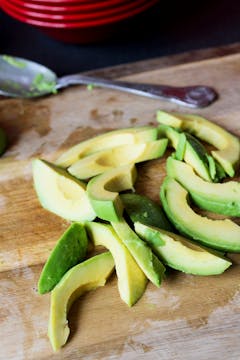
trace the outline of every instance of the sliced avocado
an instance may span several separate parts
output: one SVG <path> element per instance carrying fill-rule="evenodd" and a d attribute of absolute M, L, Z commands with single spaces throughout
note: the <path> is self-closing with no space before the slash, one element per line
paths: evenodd
<path fill-rule="evenodd" d="M 205 245 L 217 249 L 232 252 L 240 252 L 240 227 L 232 221 L 228 219 L 220 220 L 215 220 L 199 215 L 193 211 L 188 202 L 188 193 L 177 181 L 170 177 L 166 177 L 161 187 L 160 195 L 164 209 L 169 219 L 182 234 L 186 235 L 195 240 L 196 240 Z"/>
<path fill-rule="evenodd" d="M 166 217 L 161 207 L 146 196 L 141 195 L 132 193 L 128 193 L 124 194 L 121 194 L 120 197 L 124 206 L 125 211 L 133 223 L 138 222 L 148 225 L 155 226 L 167 230 L 171 231 L 173 229 L 172 226 Z"/>
<path fill-rule="evenodd" d="M 70 331 L 67 319 L 67 313 L 74 301 L 85 292 L 95 289 L 100 286 L 104 286 L 107 279 L 111 274 L 114 268 L 114 261 L 110 252 L 106 252 L 99 255 L 97 255 L 75 266 L 68 271 L 56 286 L 51 293 L 51 297 L 50 314 L 48 328 L 48 335 L 54 351 L 56 351 L 62 347 L 67 341 Z"/>
<path fill-rule="evenodd" d="M 73 223 L 64 233 L 58 241 L 56 245 L 52 251 L 42 271 L 38 284 L 38 292 L 41 294 L 51 291 L 55 286 L 61 279 L 66 272 L 71 268 L 85 259 L 86 255 L 88 242 L 87 235 L 85 229 L 82 224 L 78 223 Z"/>
<path fill-rule="evenodd" d="M 95 246 L 101 245 L 106 247 L 111 253 L 114 259 L 118 281 L 118 287 L 121 299 L 129 306 L 134 305 L 140 298 L 143 294 L 145 290 L 147 283 L 147 278 L 139 267 L 127 248 L 119 237 L 114 230 L 111 225 L 97 223 L 95 222 L 86 223 L 86 228 L 89 236 Z"/>
<path fill-rule="evenodd" d="M 0 128 L 0 154 L 1 156 L 4 152 L 6 148 L 7 144 L 7 138 L 6 134 L 3 129 Z"/>
<path fill-rule="evenodd" d="M 167 160 L 167 174 L 179 182 L 190 194 L 193 200 L 200 208 L 211 211 L 217 213 L 233 216 L 240 216 L 240 183 L 235 181 L 231 181 L 223 183 L 210 183 L 205 181 L 195 174 L 192 168 L 188 164 L 181 162 L 169 157 Z"/>
<path fill-rule="evenodd" d="M 93 208 L 99 218 L 104 220 L 111 221 L 117 221 L 121 216 L 123 212 L 123 205 L 119 196 L 119 192 L 132 189 L 137 176 L 136 168 L 134 164 L 127 165 L 121 166 L 111 169 L 95 177 L 90 180 L 87 186 L 87 193 Z"/>
<path fill-rule="evenodd" d="M 139 266 L 145 274 L 148 279 L 154 284 L 158 287 L 160 286 L 165 272 L 165 268 L 158 258 L 154 255 L 152 251 L 143 240 L 139 238 L 137 234 L 132 230 L 123 218 L 119 221 L 115 222 L 111 222 L 113 227 L 116 232 L 128 249 Z"/>
<path fill-rule="evenodd" d="M 178 160 L 183 160 L 184 158 L 185 153 L 186 149 L 186 145 L 187 141 L 186 134 L 184 133 L 180 133 L 179 138 L 179 140 L 176 148 L 175 157 Z"/>
<path fill-rule="evenodd" d="M 206 154 L 207 153 L 205 149 L 199 141 L 189 134 L 185 133 L 186 139 L 185 150 L 183 155 L 184 161 L 191 165 L 199 175 L 208 181 L 212 181 L 210 176 Z M 171 127 L 164 125 L 159 125 L 159 136 L 166 136 L 170 141 L 171 145 L 174 149 L 178 149 L 181 138 L 181 133 L 175 129 Z"/>
<path fill-rule="evenodd" d="M 234 176 L 236 170 L 239 164 L 240 158 L 240 142 L 238 138 L 216 124 L 200 116 L 194 114 L 166 113 L 161 111 L 157 113 L 157 119 L 161 124 L 165 124 L 169 125 L 171 122 L 171 126 L 176 127 L 183 130 L 191 133 L 195 136 L 204 141 L 216 147 L 219 150 L 211 151 L 212 156 L 218 161 L 225 171 L 230 177 Z"/>
<path fill-rule="evenodd" d="M 165 264 L 177 270 L 179 270 L 189 274 L 198 275 L 215 275 L 223 273 L 231 264 L 231 261 L 219 255 L 219 253 L 199 245 L 179 235 L 155 227 L 149 226 L 136 222 L 134 225 L 136 233 L 147 242 L 155 253 L 163 262 Z"/>
<path fill-rule="evenodd" d="M 33 176 L 34 186 L 40 202 L 44 208 L 68 220 L 81 222 L 86 221 L 92 221 L 96 216 L 95 212 L 92 207 L 87 195 L 85 183 L 75 178 L 66 171 L 44 160 L 34 159 L 32 164 L 33 168 Z"/>
<path fill-rule="evenodd" d="M 161 157 L 164 153 L 166 149 L 168 140 L 165 139 L 158 140 L 146 143 L 130 144 L 118 146 L 100 151 L 93 154 L 85 157 L 72 164 L 68 169 L 71 174 L 79 179 L 87 179 L 102 173 L 112 168 L 120 166 L 129 164 L 142 162 L 148 160 L 155 159 Z"/>
<path fill-rule="evenodd" d="M 68 167 L 80 159 L 97 151 L 125 144 L 145 143 L 146 142 L 157 140 L 157 129 L 153 127 L 147 126 L 142 126 L 140 127 L 119 129 L 107 132 L 103 134 L 99 135 L 87 140 L 83 141 L 76 145 L 72 147 L 65 152 L 57 159 L 55 163 L 60 166 L 66 168 Z"/>

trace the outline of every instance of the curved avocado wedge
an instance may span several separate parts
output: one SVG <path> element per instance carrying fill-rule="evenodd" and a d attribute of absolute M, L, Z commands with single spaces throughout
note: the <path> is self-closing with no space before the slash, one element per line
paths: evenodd
<path fill-rule="evenodd" d="M 195 240 L 196 240 L 205 245 L 219 250 L 233 252 L 240 252 L 240 227 L 232 221 L 228 219 L 220 220 L 215 220 L 199 215 L 192 210 L 188 203 L 188 193 L 177 181 L 170 177 L 166 177 L 161 188 L 160 195 L 164 209 L 169 219 L 182 234 L 186 235 Z"/>
<path fill-rule="evenodd" d="M 97 255 L 77 265 L 68 271 L 54 289 L 51 294 L 50 314 L 48 328 L 48 335 L 54 351 L 59 350 L 67 341 L 70 331 L 67 319 L 67 313 L 74 301 L 85 292 L 96 289 L 97 287 L 105 285 L 106 281 L 111 274 L 114 268 L 114 261 L 110 252 L 106 252 L 99 255 Z"/>
<path fill-rule="evenodd" d="M 170 141 L 171 146 L 176 150 L 176 155 L 175 153 L 176 158 L 180 159 L 182 158 L 187 163 L 192 166 L 199 175 L 206 180 L 210 182 L 212 181 L 209 170 L 209 165 L 207 156 L 207 152 L 203 145 L 195 138 L 189 134 L 185 133 L 182 133 L 175 129 L 169 126 L 164 125 L 160 125 L 158 129 L 159 129 L 159 136 L 166 136 Z"/>
<path fill-rule="evenodd" d="M 204 276 L 221 274 L 231 265 L 231 261 L 219 255 L 219 253 L 196 244 L 193 242 L 179 235 L 155 227 L 149 226 L 136 222 L 134 225 L 136 233 L 147 242 L 152 249 L 162 262 L 168 266 L 186 273 L 196 275 L 204 275 Z"/>
<path fill-rule="evenodd" d="M 148 225 L 156 226 L 169 231 L 173 230 L 172 226 L 166 217 L 161 207 L 156 203 L 146 196 L 138 194 L 132 193 L 128 193 L 124 194 L 121 194 L 120 197 L 124 206 L 125 211 L 133 223 L 138 222 Z"/>
<path fill-rule="evenodd" d="M 123 212 L 123 205 L 119 196 L 119 192 L 132 189 L 137 176 L 136 168 L 134 164 L 130 164 L 128 165 L 120 166 L 109 170 L 95 177 L 90 180 L 87 186 L 87 190 L 88 196 L 93 207 L 98 217 L 101 219 L 109 221 L 117 221 L 120 219 Z"/>
<path fill-rule="evenodd" d="M 68 172 L 79 179 L 87 179 L 102 173 L 112 168 L 129 164 L 141 162 L 154 159 L 161 157 L 164 153 L 166 149 L 168 140 L 166 139 L 157 140 L 145 143 L 140 143 L 136 144 L 116 146 L 112 148 L 99 151 L 91 155 L 85 157 L 72 164 L 68 169 Z"/>
<path fill-rule="evenodd" d="M 61 279 L 66 272 L 71 268 L 85 259 L 87 251 L 88 242 L 87 235 L 85 229 L 83 225 L 79 223 L 73 223 L 64 233 L 58 241 L 56 245 L 52 251 L 47 261 L 42 270 L 38 284 L 38 292 L 41 294 L 51 291 L 55 286 Z"/>
<path fill-rule="evenodd" d="M 200 208 L 214 212 L 231 216 L 240 216 L 240 183 L 235 181 L 231 181 L 223 183 L 210 183 L 205 181 L 195 174 L 192 168 L 187 164 L 169 157 L 167 160 L 167 174 L 179 182 L 190 194 L 195 204 L 199 206 Z"/>
<path fill-rule="evenodd" d="M 162 124 L 169 125 L 189 132 L 200 139 L 216 147 L 219 150 L 211 151 L 212 156 L 217 160 L 228 175 L 232 177 L 235 173 L 235 171 L 239 164 L 240 158 L 240 142 L 238 138 L 216 124 L 200 116 L 193 114 L 167 113 L 163 111 L 157 111 L 157 121 Z"/>
<path fill-rule="evenodd" d="M 152 251 L 143 240 L 139 238 L 137 234 L 132 230 L 123 218 L 119 221 L 115 222 L 110 222 L 116 232 L 130 252 L 135 260 L 146 276 L 150 281 L 158 287 L 160 287 L 162 281 L 165 273 L 165 268 L 158 258 L 154 255 Z"/>
<path fill-rule="evenodd" d="M 101 245 L 107 248 L 111 253 L 114 259 L 118 281 L 118 285 L 119 293 L 121 298 L 127 305 L 131 307 L 138 301 L 145 291 L 147 283 L 147 278 L 139 267 L 127 248 L 119 237 L 114 230 L 111 225 L 97 223 L 95 222 L 90 222 L 86 224 L 87 233 L 95 246 Z"/>
<path fill-rule="evenodd" d="M 36 159 L 32 163 L 34 187 L 40 202 L 44 208 L 60 216 L 65 219 L 72 221 L 77 221 L 81 222 L 88 221 L 92 221 L 96 216 L 95 212 L 92 207 L 86 192 L 86 184 L 75 178 L 66 171 L 44 160 Z"/>
<path fill-rule="evenodd" d="M 99 135 L 87 140 L 83 141 L 76 145 L 72 147 L 61 155 L 55 162 L 58 166 L 66 168 L 70 166 L 81 158 L 94 153 L 101 150 L 106 149 L 125 144 L 130 144 L 143 143 L 151 141 L 157 140 L 157 129 L 153 127 L 149 126 L 140 126 L 142 127 L 127 128 L 119 129 L 107 132 L 103 134 Z"/>

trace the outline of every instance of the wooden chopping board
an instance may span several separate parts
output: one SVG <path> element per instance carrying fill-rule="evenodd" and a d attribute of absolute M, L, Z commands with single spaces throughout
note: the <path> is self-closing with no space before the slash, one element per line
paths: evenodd
<path fill-rule="evenodd" d="M 0 160 L 0 265 L 1 289 L 0 316 L 1 322 L 0 359 L 84 359 L 90 360 L 103 359 L 185 359 L 240 359 L 239 329 L 240 321 L 240 256 L 232 255 L 235 264 L 222 276 L 203 277 L 193 276 L 171 271 L 160 290 L 149 284 L 143 297 L 134 307 L 128 308 L 119 298 L 115 276 L 105 286 L 84 296 L 73 305 L 69 317 L 71 336 L 66 346 L 58 354 L 53 354 L 47 335 L 47 329 L 50 299 L 49 295 L 40 296 L 37 292 L 37 283 L 42 267 L 58 238 L 68 226 L 67 222 L 41 208 L 32 186 L 31 159 L 38 156 L 52 161 L 63 151 L 75 143 L 110 129 L 150 124 L 156 124 L 155 115 L 157 109 L 199 113 L 240 136 L 240 54 L 161 69 L 128 76 L 129 80 L 178 85 L 205 84 L 215 87 L 220 95 L 219 100 L 208 108 L 194 111 L 161 101 L 100 89 L 89 91 L 82 87 L 68 89 L 57 95 L 33 101 L 21 100 L 4 100 L 0 102 L 0 125 L 8 132 L 10 144 L 8 150 Z M 136 190 L 158 201 L 159 188 L 165 173 L 165 158 L 141 165 Z"/>

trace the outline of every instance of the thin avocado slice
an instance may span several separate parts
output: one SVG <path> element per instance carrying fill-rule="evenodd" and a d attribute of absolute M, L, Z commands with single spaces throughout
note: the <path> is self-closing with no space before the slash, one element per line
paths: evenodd
<path fill-rule="evenodd" d="M 153 141 L 145 143 L 129 144 L 122 145 L 107 149 L 99 151 L 91 155 L 85 157 L 72 164 L 68 169 L 71 174 L 79 179 L 87 179 L 102 173 L 106 171 L 116 167 L 134 163 L 137 163 L 161 157 L 164 153 L 167 147 L 168 139 L 161 139 L 159 140 Z"/>
<path fill-rule="evenodd" d="M 0 129 L 0 155 L 1 155 L 5 152 L 7 144 L 7 137 L 5 132 L 1 127 Z"/>
<path fill-rule="evenodd" d="M 185 133 L 180 133 L 179 138 L 179 140 L 176 148 L 175 157 L 178 160 L 183 160 L 184 158 L 185 153 L 186 149 L 187 138 Z"/>
<path fill-rule="evenodd" d="M 65 219 L 72 221 L 77 221 L 81 222 L 94 220 L 96 216 L 95 212 L 92 207 L 86 192 L 86 184 L 75 178 L 66 171 L 44 160 L 38 159 L 34 159 L 32 163 L 34 187 L 41 205 L 46 209 L 60 216 Z"/>
<path fill-rule="evenodd" d="M 71 268 L 85 259 L 87 250 L 88 242 L 87 235 L 85 229 L 83 225 L 79 223 L 73 223 L 64 233 L 58 241 L 56 245 L 52 251 L 47 261 L 42 270 L 38 284 L 38 292 L 42 294 L 46 293 L 52 290 L 55 286 L 61 279 L 66 272 Z"/>
<path fill-rule="evenodd" d="M 240 216 L 240 183 L 236 181 L 231 181 L 223 183 L 210 183 L 205 181 L 198 176 L 188 164 L 181 162 L 169 157 L 167 160 L 167 174 L 179 182 L 190 194 L 195 204 L 201 208 L 207 210 L 217 213 L 233 216 Z"/>
<path fill-rule="evenodd" d="M 106 281 L 111 274 L 114 268 L 114 261 L 110 252 L 106 252 L 99 255 L 97 255 L 75 266 L 68 271 L 56 286 L 51 293 L 51 297 L 50 314 L 48 328 L 48 334 L 53 350 L 56 351 L 60 349 L 67 341 L 70 331 L 67 319 L 67 313 L 74 301 L 85 292 L 96 289 L 97 287 L 105 285 Z"/>
<path fill-rule="evenodd" d="M 160 287 L 162 281 L 165 273 L 165 268 L 158 258 L 154 255 L 152 251 L 146 244 L 143 240 L 139 238 L 137 234 L 132 230 L 123 218 L 116 222 L 111 222 L 113 227 L 116 232 L 128 249 L 139 266 L 145 274 L 148 279 L 154 284 L 158 287 Z"/>
<path fill-rule="evenodd" d="M 168 266 L 186 273 L 196 275 L 204 275 L 204 276 L 221 274 L 231 265 L 231 261 L 224 257 L 219 255 L 219 252 L 215 252 L 215 251 L 199 245 L 179 235 L 155 227 L 149 226 L 136 222 L 134 225 L 136 233 L 147 242 L 152 249 L 162 262 Z"/>
<path fill-rule="evenodd" d="M 186 141 L 185 146 L 185 150 L 183 154 L 183 158 L 186 163 L 190 164 L 201 177 L 208 181 L 212 181 L 209 171 L 208 165 L 208 161 L 206 155 L 207 153 L 205 149 L 199 141 L 189 134 L 185 133 Z M 160 125 L 158 129 L 159 129 L 159 136 L 166 136 L 170 141 L 171 146 L 175 149 L 178 149 L 178 154 L 180 150 L 179 148 L 181 141 L 181 132 L 171 127 L 164 125 Z"/>
<path fill-rule="evenodd" d="M 146 196 L 138 194 L 132 193 L 127 193 L 125 194 L 121 194 L 120 197 L 124 206 L 125 211 L 133 223 L 138 222 L 148 225 L 155 226 L 170 231 L 174 229 L 171 224 L 168 220 L 161 207 L 156 203 Z"/>
<path fill-rule="evenodd" d="M 200 139 L 216 147 L 219 150 L 210 151 L 215 160 L 217 160 L 223 168 L 228 175 L 232 177 L 235 175 L 235 170 L 238 168 L 240 159 L 240 142 L 238 138 L 226 130 L 214 123 L 200 116 L 192 114 L 168 113 L 161 111 L 157 111 L 157 119 L 159 123 L 173 126 L 185 131 L 189 132 Z"/>
<path fill-rule="evenodd" d="M 228 219 L 220 220 L 215 220 L 199 215 L 193 211 L 188 202 L 188 193 L 177 181 L 170 177 L 166 177 L 161 187 L 160 195 L 164 209 L 169 219 L 179 231 L 181 233 L 205 245 L 219 250 L 233 252 L 240 252 L 240 227 L 232 221 Z"/>
<path fill-rule="evenodd" d="M 138 265 L 123 242 L 120 238 L 116 233 L 111 225 L 97 223 L 95 222 L 87 222 L 86 225 L 87 232 L 90 238 L 95 246 L 101 245 L 106 247 L 111 253 L 114 259 L 116 269 L 116 273 L 118 278 L 118 287 L 120 296 L 123 301 L 130 307 L 134 305 L 141 297 L 145 291 L 147 283 L 147 279 L 143 272 Z"/>
<path fill-rule="evenodd" d="M 111 221 L 117 221 L 120 219 L 123 212 L 123 205 L 119 196 L 119 192 L 126 190 L 132 190 L 135 181 L 137 176 L 137 172 L 136 168 L 134 164 L 128 164 L 111 169 L 95 177 L 90 180 L 87 186 L 87 193 L 93 208 L 99 218 L 104 220 Z"/>
<path fill-rule="evenodd" d="M 140 126 L 140 127 L 117 129 L 117 130 L 110 131 L 87 140 L 83 141 L 76 145 L 72 147 L 62 154 L 56 161 L 56 165 L 66 168 L 70 166 L 74 163 L 80 159 L 97 151 L 110 148 L 121 145 L 126 144 L 130 144 L 143 143 L 151 141 L 157 140 L 157 129 L 153 127 L 149 126 Z"/>

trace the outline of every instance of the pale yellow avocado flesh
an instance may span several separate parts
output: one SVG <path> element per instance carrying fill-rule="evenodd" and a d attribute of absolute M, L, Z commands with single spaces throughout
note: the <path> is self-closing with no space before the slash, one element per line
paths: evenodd
<path fill-rule="evenodd" d="M 140 298 L 143 294 L 145 290 L 147 283 L 147 278 L 139 267 L 127 248 L 111 226 L 106 224 L 102 224 L 94 222 L 87 222 L 86 225 L 87 232 L 89 236 L 95 246 L 101 245 L 107 248 L 111 253 L 114 259 L 118 281 L 118 287 L 120 296 L 123 301 L 129 306 L 133 306 Z"/>
<path fill-rule="evenodd" d="M 214 220 L 196 213 L 190 206 L 188 202 L 188 193 L 177 181 L 170 177 L 166 177 L 162 185 L 160 194 L 162 203 L 167 216 L 179 231 L 181 233 L 203 244 L 220 250 L 232 252 L 240 252 L 240 227 L 235 223 L 229 219 L 219 220 Z"/>
<path fill-rule="evenodd" d="M 185 163 L 169 157 L 167 160 L 167 175 L 177 180 L 191 195 L 195 203 L 202 208 L 213 212 L 220 213 L 232 216 L 240 216 L 240 183 L 236 181 L 230 181 L 223 183 L 210 183 L 202 179 L 193 171 L 192 167 Z"/>
<path fill-rule="evenodd" d="M 136 222 L 134 225 L 136 233 L 146 241 L 165 264 L 177 270 L 183 271 L 183 272 L 195 275 L 204 275 L 204 276 L 221 274 L 231 265 L 231 261 L 219 255 L 219 253 L 205 247 L 198 245 L 191 241 L 177 234 L 161 229 Z"/>
<path fill-rule="evenodd" d="M 240 142 L 238 138 L 216 124 L 198 115 L 174 113 L 167 113 L 163 111 L 157 111 L 157 118 L 158 122 L 175 127 L 180 128 L 191 133 L 200 139 L 216 147 L 218 150 L 211 151 L 212 156 L 217 160 L 229 176 L 234 176 L 235 170 L 239 164 L 240 156 Z"/>
<path fill-rule="evenodd" d="M 93 257 L 75 266 L 67 272 L 54 289 L 51 294 L 50 314 L 48 328 L 48 335 L 54 351 L 56 351 L 62 347 L 67 341 L 70 331 L 69 326 L 68 328 L 67 314 L 73 302 L 80 296 L 87 291 L 93 290 L 100 286 L 104 286 L 108 277 L 110 276 L 114 268 L 114 261 L 110 252 L 107 252 Z"/>
<path fill-rule="evenodd" d="M 72 164 L 68 169 L 69 173 L 76 177 L 80 179 L 87 179 L 97 175 L 112 168 L 129 164 L 133 163 L 137 163 L 161 157 L 164 153 L 166 149 L 168 140 L 166 139 L 162 139 L 146 143 L 130 144 L 118 146 L 112 148 L 99 151 L 91 155 L 85 157 Z"/>
<path fill-rule="evenodd" d="M 119 129 L 111 131 L 105 133 L 84 141 L 72 147 L 62 154 L 55 162 L 59 166 L 66 168 L 70 166 L 81 158 L 94 153 L 94 152 L 110 148 L 121 145 L 128 144 L 132 144 L 152 141 L 157 140 L 157 129 L 153 127 L 147 126 L 141 126 L 143 127 L 127 128 Z"/>
<path fill-rule="evenodd" d="M 59 216 L 71 221 L 91 221 L 97 216 L 91 205 L 86 192 L 86 184 L 75 178 L 66 171 L 46 161 L 38 159 L 34 159 L 32 164 L 33 166 L 33 176 L 34 186 L 40 202 L 43 207 Z"/>
<path fill-rule="evenodd" d="M 104 220 L 111 221 L 118 221 L 122 214 L 123 210 L 123 205 L 119 195 L 119 192 L 126 190 L 132 190 L 137 177 L 137 173 L 136 168 L 134 164 L 130 164 L 128 165 L 120 166 L 109 170 L 95 177 L 90 180 L 87 186 L 87 192 L 93 208 L 98 217 Z"/>

